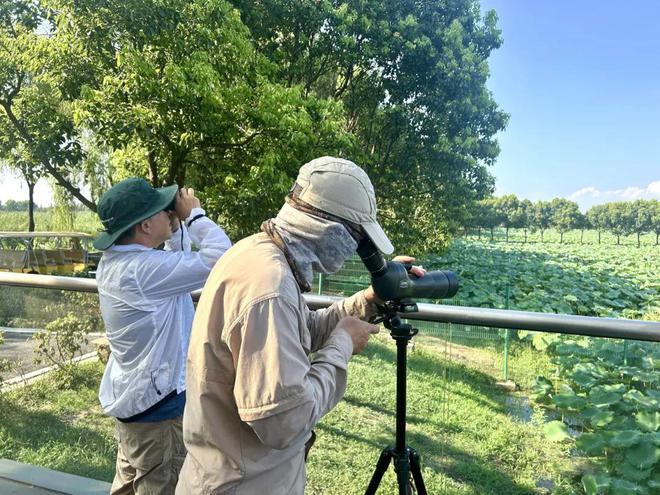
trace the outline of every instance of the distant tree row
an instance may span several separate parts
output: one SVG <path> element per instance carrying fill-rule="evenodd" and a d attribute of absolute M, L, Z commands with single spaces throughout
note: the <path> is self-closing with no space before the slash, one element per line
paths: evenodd
<path fill-rule="evenodd" d="M 542 243 L 545 229 L 553 228 L 559 232 L 561 244 L 566 232 L 577 229 L 581 230 L 581 243 L 585 230 L 593 229 L 598 231 L 598 243 L 600 244 L 602 231 L 608 231 L 615 235 L 619 245 L 621 236 L 636 234 L 638 247 L 640 243 L 640 236 L 647 233 L 655 233 L 657 246 L 660 235 L 660 200 L 639 200 L 632 202 L 612 202 L 593 206 L 585 214 L 581 213 L 576 202 L 561 198 L 556 198 L 550 201 L 538 201 L 534 203 L 526 199 L 521 200 L 512 194 L 499 197 L 488 198 L 477 202 L 473 210 L 467 227 L 490 230 L 492 240 L 495 227 L 502 227 L 506 228 L 506 240 L 508 241 L 510 228 L 523 229 L 526 243 L 528 230 L 540 232 Z"/>
<path fill-rule="evenodd" d="M 19 212 L 28 211 L 29 205 L 29 200 L 18 200 L 20 201 L 10 199 L 5 202 L 0 202 L 0 211 L 4 211 Z M 35 204 L 35 209 L 40 209 L 40 207 Z"/>

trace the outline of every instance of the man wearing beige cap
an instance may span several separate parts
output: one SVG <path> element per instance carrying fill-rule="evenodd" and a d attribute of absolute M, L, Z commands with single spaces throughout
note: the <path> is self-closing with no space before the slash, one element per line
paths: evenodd
<path fill-rule="evenodd" d="M 360 241 L 369 238 L 382 253 L 391 254 L 393 247 L 377 221 L 374 190 L 366 173 L 351 161 L 330 157 L 322 157 L 305 164 L 278 215 L 262 224 L 263 232 L 244 239 L 228 251 L 214 267 L 205 286 L 196 311 L 187 363 L 187 402 L 184 418 L 184 439 L 188 452 L 177 486 L 177 494 L 244 494 L 295 495 L 304 493 L 306 444 L 311 444 L 315 424 L 341 400 L 346 388 L 348 362 L 352 355 L 362 351 L 377 327 L 364 321 L 374 314 L 376 298 L 371 287 L 322 310 L 310 311 L 301 294 L 310 290 L 313 272 L 335 273 L 356 249 Z"/>

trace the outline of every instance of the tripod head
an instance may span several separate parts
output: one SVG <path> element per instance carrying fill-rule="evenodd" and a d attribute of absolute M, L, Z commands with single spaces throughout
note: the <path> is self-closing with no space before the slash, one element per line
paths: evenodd
<path fill-rule="evenodd" d="M 378 312 L 376 316 L 370 319 L 370 323 L 375 324 L 383 323 L 386 328 L 390 330 L 391 334 L 394 339 L 402 338 L 408 340 L 418 333 L 418 329 L 414 328 L 409 324 L 402 321 L 400 314 L 417 312 L 418 308 L 416 303 L 410 299 L 405 298 L 403 299 L 387 301 L 382 305 L 378 305 Z"/>

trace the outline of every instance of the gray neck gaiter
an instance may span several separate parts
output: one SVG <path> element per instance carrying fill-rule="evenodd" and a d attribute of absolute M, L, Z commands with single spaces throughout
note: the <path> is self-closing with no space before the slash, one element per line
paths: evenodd
<path fill-rule="evenodd" d="M 354 253 L 357 247 L 357 243 L 342 224 L 318 217 L 295 209 L 285 203 L 276 217 L 272 220 L 272 224 L 285 243 L 295 264 L 310 286 L 313 278 L 313 272 L 327 274 L 339 271 L 348 257 Z"/>

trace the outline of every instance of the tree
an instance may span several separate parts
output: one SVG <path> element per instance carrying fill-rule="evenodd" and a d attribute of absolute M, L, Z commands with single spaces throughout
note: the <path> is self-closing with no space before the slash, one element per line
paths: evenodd
<path fill-rule="evenodd" d="M 288 85 L 301 85 L 305 94 L 334 98 L 341 101 L 350 132 L 356 139 L 355 146 L 346 150 L 351 158 L 366 169 L 373 181 L 382 206 L 382 219 L 396 246 L 413 245 L 430 233 L 437 237 L 435 248 L 440 247 L 447 233 L 465 223 L 470 204 L 492 192 L 494 183 L 487 169 L 499 152 L 494 135 L 506 125 L 507 116 L 499 110 L 485 84 L 488 74 L 487 58 L 501 43 L 495 12 L 490 11 L 481 19 L 479 4 L 471 0 L 459 0 L 448 4 L 427 0 L 416 2 L 393 0 L 337 3 L 304 1 L 270 0 L 259 2 L 232 0 L 250 30 L 258 48 L 276 66 L 278 79 Z M 436 231 L 421 232 L 417 226 L 420 214 Z M 408 201 L 412 191 L 426 199 L 418 202 Z"/>
<path fill-rule="evenodd" d="M 620 236 L 624 235 L 628 235 L 632 233 L 634 223 L 631 204 L 630 202 L 612 202 L 606 204 L 606 221 L 608 229 L 617 237 L 617 245 L 620 245 Z"/>
<path fill-rule="evenodd" d="M 656 235 L 656 241 L 655 243 L 656 247 L 659 243 L 660 233 L 660 201 L 656 200 L 650 200 L 649 203 L 650 203 L 651 217 L 651 229 Z"/>
<path fill-rule="evenodd" d="M 508 243 L 509 235 L 509 229 L 512 228 L 522 227 L 524 224 L 524 210 L 520 202 L 516 196 L 512 194 L 500 197 L 495 199 L 495 208 L 506 230 L 506 240 Z"/>
<path fill-rule="evenodd" d="M 605 204 L 595 205 L 588 210 L 586 214 L 587 221 L 588 221 L 591 227 L 596 229 L 598 233 L 598 244 L 602 243 L 601 242 L 601 232 L 607 228 L 607 208 Z"/>
<path fill-rule="evenodd" d="M 71 171 L 75 170 L 82 157 L 72 116 L 72 103 L 78 96 L 82 84 L 91 77 L 88 61 L 75 38 L 55 30 L 53 13 L 40 5 L 26 0 L 0 3 L 0 100 L 0 159 L 12 162 L 12 153 L 19 147 L 24 147 L 24 155 L 31 157 L 31 167 L 39 166 L 85 205 L 94 210 L 95 204 L 85 197 L 70 176 Z M 44 26 L 50 26 L 51 32 L 44 32 Z"/>
<path fill-rule="evenodd" d="M 99 84 L 85 88 L 76 106 L 76 122 L 82 127 L 95 130 L 95 139 L 113 151 L 110 163 L 118 150 L 126 150 L 128 160 L 123 165 L 131 175 L 147 175 L 154 185 L 187 183 L 198 189 L 211 215 L 219 216 L 233 238 L 239 238 L 255 231 L 266 216 L 275 212 L 302 163 L 321 154 L 346 154 L 342 151 L 351 146 L 351 137 L 346 131 L 346 122 L 339 104 L 331 99 L 307 95 L 299 85 L 287 87 L 273 78 L 274 66 L 254 49 L 247 30 L 236 10 L 222 0 L 172 1 L 165 6 L 157 1 L 109 1 L 101 13 L 92 8 L 94 1 L 71 2 L 64 16 L 80 32 L 103 32 L 103 45 L 114 52 L 113 61 Z"/>
<path fill-rule="evenodd" d="M 17 172 L 26 183 L 28 190 L 27 213 L 28 211 L 28 231 L 32 233 L 35 229 L 34 211 L 35 209 L 34 198 L 34 189 L 38 180 L 43 174 L 43 169 L 25 147 L 22 143 L 17 143 L 16 147 L 5 154 L 5 168 Z"/>
<path fill-rule="evenodd" d="M 521 218 L 520 225 L 524 232 L 524 242 L 527 243 L 527 233 L 530 228 L 532 228 L 532 224 L 534 208 L 532 203 L 529 199 L 525 199 L 520 202 L 522 213 Z"/>
<path fill-rule="evenodd" d="M 553 215 L 553 207 L 551 203 L 547 201 L 537 201 L 533 206 L 531 224 L 533 228 L 539 230 L 541 233 L 541 242 L 544 242 L 544 231 L 551 226 Z"/>
<path fill-rule="evenodd" d="M 640 239 L 641 235 L 651 230 L 653 221 L 653 209 L 651 204 L 649 201 L 641 200 L 636 200 L 631 204 L 632 226 L 632 230 L 637 234 L 637 247 L 640 247 L 641 243 Z"/>
<path fill-rule="evenodd" d="M 494 229 L 503 222 L 503 218 L 496 207 L 496 198 L 487 198 L 489 199 L 482 200 L 478 202 L 478 207 L 480 214 L 480 224 L 481 226 L 490 230 L 490 240 L 494 241 Z"/>
<path fill-rule="evenodd" d="M 579 224 L 581 216 L 577 203 L 561 198 L 556 198 L 551 201 L 552 215 L 552 226 L 560 232 L 560 243 L 563 243 L 563 239 L 564 233 L 577 227 Z"/>

